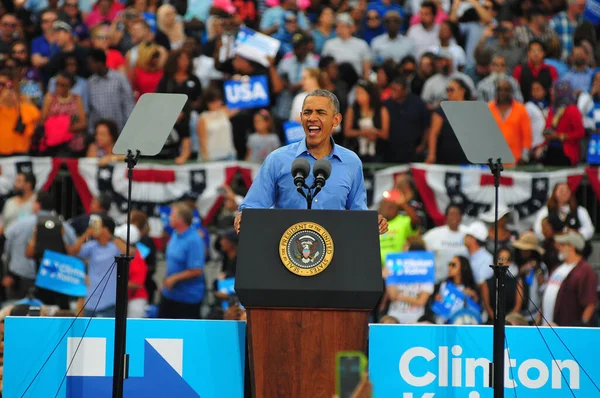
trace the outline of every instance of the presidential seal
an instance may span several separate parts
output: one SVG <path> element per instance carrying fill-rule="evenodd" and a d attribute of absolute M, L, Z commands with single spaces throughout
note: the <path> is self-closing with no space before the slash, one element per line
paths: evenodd
<path fill-rule="evenodd" d="M 300 276 L 314 276 L 324 271 L 329 265 L 332 259 L 334 251 L 334 247 L 332 239 L 329 233 L 321 225 L 310 222 L 302 222 L 294 225 L 287 229 L 281 238 L 279 247 L 280 257 L 285 267 L 291 272 Z"/>

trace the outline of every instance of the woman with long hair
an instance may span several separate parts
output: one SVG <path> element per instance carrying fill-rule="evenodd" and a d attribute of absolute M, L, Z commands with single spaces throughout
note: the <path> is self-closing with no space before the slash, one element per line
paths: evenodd
<path fill-rule="evenodd" d="M 154 43 L 149 42 L 140 46 L 138 58 L 132 77 L 132 85 L 136 101 L 142 95 L 146 93 L 152 93 L 156 92 L 157 87 L 163 76 L 163 66 L 161 62 L 161 57 L 160 46 Z"/>
<path fill-rule="evenodd" d="M 508 267 L 507 276 L 505 282 L 505 287 L 506 291 L 505 296 L 505 313 L 520 313 L 525 305 L 526 308 L 526 303 L 524 303 L 524 290 L 523 281 L 519 274 L 519 268 L 513 261 L 513 255 L 508 247 L 503 247 L 498 250 L 498 264 Z M 496 293 L 496 277 L 491 277 L 484 283 L 487 283 L 487 295 L 482 297 L 485 309 L 488 315 L 488 322 L 494 320 L 494 312 Z"/>
<path fill-rule="evenodd" d="M 562 80 L 554 83 L 551 93 L 551 106 L 547 117 L 544 135 L 546 142 L 546 151 L 542 158 L 543 165 L 560 166 L 574 166 L 580 161 L 581 141 L 585 136 L 585 129 L 583 123 L 583 119 L 577 105 L 577 98 L 571 85 L 568 81 Z"/>
<path fill-rule="evenodd" d="M 317 16 L 317 23 L 312 31 L 312 35 L 314 40 L 314 51 L 316 54 L 320 54 L 326 41 L 337 36 L 335 30 L 335 13 L 332 7 L 323 4 L 319 10 Z"/>
<path fill-rule="evenodd" d="M 381 101 L 384 101 L 390 98 L 391 94 L 391 90 L 390 85 L 392 81 L 396 78 L 398 71 L 398 66 L 393 60 L 389 59 L 383 62 L 377 71 L 377 86 L 379 90 L 380 94 Z"/>
<path fill-rule="evenodd" d="M 69 146 L 76 134 L 83 132 L 87 126 L 86 115 L 82 99 L 77 95 L 70 92 L 75 83 L 75 77 L 63 71 L 56 76 L 56 93 L 47 93 L 45 97 L 41 113 L 40 121 L 43 125 L 45 130 L 43 144 L 47 148 L 43 153 L 50 156 L 65 155 L 71 155 Z"/>
<path fill-rule="evenodd" d="M 463 256 L 455 256 L 448 264 L 448 277 L 434 286 L 434 291 L 428 298 L 425 310 L 424 320 L 434 323 L 444 324 L 447 320 L 436 315 L 432 310 L 433 304 L 437 301 L 443 301 L 441 294 L 445 290 L 448 283 L 452 283 L 455 287 L 476 302 L 480 302 L 480 294 L 471 267 L 469 260 Z"/>
<path fill-rule="evenodd" d="M 437 107 L 432 113 L 431 124 L 428 139 L 428 155 L 424 163 L 435 164 L 468 164 L 467 159 L 445 114 L 441 107 Z M 471 91 L 467 84 L 461 78 L 455 78 L 449 82 L 446 90 L 449 101 L 467 101 L 471 100 Z"/>
<path fill-rule="evenodd" d="M 193 71 L 193 64 L 188 53 L 181 49 L 170 52 L 164 67 L 164 73 L 162 78 L 159 83 L 156 91 L 162 93 L 173 93 L 186 94 L 189 98 L 183 111 L 189 112 L 200 109 L 200 101 L 202 93 L 202 88 L 199 80 L 195 75 Z"/>
<path fill-rule="evenodd" d="M 98 158 L 100 166 L 105 166 L 111 163 L 123 160 L 125 156 L 115 155 L 112 150 L 119 134 L 118 128 L 116 124 L 113 120 L 101 119 L 94 125 L 94 142 L 90 144 L 87 153 L 87 157 Z"/>
<path fill-rule="evenodd" d="M 224 103 L 222 95 L 219 90 L 210 88 L 203 93 L 203 103 L 207 110 L 201 113 L 198 118 L 197 131 L 200 147 L 200 151 L 201 159 L 205 161 L 215 161 L 234 160 L 236 155 L 233 139 L 233 128 L 230 119 L 230 113 Z"/>
<path fill-rule="evenodd" d="M 168 37 L 171 49 L 178 49 L 182 47 L 185 39 L 184 25 L 182 21 L 177 17 L 177 13 L 175 7 L 169 4 L 164 4 L 159 7 L 156 14 L 157 16 L 157 23 L 158 29 L 164 33 Z"/>
<path fill-rule="evenodd" d="M 348 108 L 344 120 L 344 134 L 346 138 L 355 141 L 357 145 L 355 150 L 361 159 L 365 162 L 373 162 L 382 161 L 383 147 L 382 149 L 383 141 L 387 140 L 389 136 L 389 114 L 387 108 L 382 105 L 377 87 L 373 83 L 365 81 L 359 81 L 356 90 L 356 100 L 352 107 Z"/>
<path fill-rule="evenodd" d="M 544 237 L 542 226 L 542 220 L 548 217 L 550 219 L 557 218 L 562 222 L 563 228 L 574 230 L 580 233 L 587 242 L 593 237 L 595 229 L 588 212 L 585 207 L 579 206 L 569 186 L 566 182 L 562 182 L 555 185 L 546 206 L 542 207 L 538 212 L 534 226 L 534 230 L 539 239 L 543 239 Z"/>
<path fill-rule="evenodd" d="M 300 122 L 300 114 L 302 110 L 302 106 L 305 99 L 309 92 L 323 88 L 325 84 L 323 73 L 319 68 L 307 68 L 302 73 L 302 78 L 301 83 L 302 87 L 302 91 L 295 96 L 292 103 L 289 119 Z"/>

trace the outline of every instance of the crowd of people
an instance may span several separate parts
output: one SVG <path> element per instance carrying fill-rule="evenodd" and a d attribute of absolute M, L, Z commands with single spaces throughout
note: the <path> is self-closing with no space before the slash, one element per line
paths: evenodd
<path fill-rule="evenodd" d="M 585 0 L 548 1 L 476 0 L 277 0 L 133 1 L 18 0 L 0 2 L 0 156 L 18 155 L 98 158 L 100 166 L 124 160 L 111 150 L 138 99 L 146 93 L 181 93 L 189 96 L 158 158 L 180 164 L 192 161 L 246 160 L 260 164 L 274 150 L 288 142 L 284 127 L 288 121 L 299 121 L 304 99 L 312 90 L 325 89 L 337 95 L 343 120 L 332 134 L 335 142 L 355 152 L 363 162 L 461 164 L 468 163 L 439 102 L 473 100 L 487 102 L 518 164 L 534 163 L 568 167 L 584 162 L 587 138 L 600 132 L 600 83 L 598 27 L 584 17 Z M 37 186 L 34 175 L 22 172 L 15 181 L 14 196 L 7 200 L 2 211 L 3 285 L 6 300 L 39 300 L 60 316 L 81 310 L 92 316 L 114 316 L 116 283 L 110 278 L 106 289 L 99 289 L 115 255 L 125 252 L 124 229 L 108 216 L 112 199 L 104 194 L 94 200 L 89 213 L 64 221 L 54 213 L 52 199 Z M 244 312 L 231 294 L 218 291 L 217 282 L 235 276 L 237 234 L 230 229 L 242 194 L 225 185 L 223 206 L 211 230 L 196 223 L 195 203 L 174 203 L 165 233 L 164 256 L 149 236 L 148 215 L 136 210 L 132 216 L 132 243 L 140 242 L 150 249 L 144 256 L 134 245 L 129 287 L 131 316 L 152 316 L 147 305 L 157 303 L 159 317 L 244 319 Z M 511 228 L 510 211 L 500 208 L 499 261 L 509 266 L 508 321 L 515 324 L 593 325 L 595 319 L 597 277 L 586 259 L 590 254 L 594 227 L 586 210 L 577 204 L 567 184 L 558 184 L 538 217 L 534 230 L 518 235 Z M 481 306 L 482 322 L 493 319 L 494 284 L 491 269 L 494 235 L 489 214 L 467 227 L 461 223 L 462 209 L 452 204 L 446 211 L 446 225 L 425 231 L 423 207 L 407 175 L 381 201 L 380 210 L 393 232 L 381 237 L 382 260 L 387 253 L 426 249 L 435 252 L 436 285 L 425 286 L 414 296 L 389 285 L 373 317 L 386 322 L 448 322 L 431 310 L 450 282 Z M 76 301 L 51 291 L 32 289 L 44 248 L 87 259 L 88 297 Z M 228 109 L 223 82 L 264 75 L 268 82 L 269 107 Z M 280 41 L 279 51 L 266 65 L 236 53 L 235 39 L 240 27 L 248 27 Z M 206 261 L 218 263 L 216 280 L 205 280 Z M 166 262 L 166 276 L 159 281 L 155 274 L 159 262 Z M 17 301 L 14 313 L 29 313 L 25 307 Z M 46 228 L 48 219 L 61 228 Z"/>
<path fill-rule="evenodd" d="M 351 149 L 365 162 L 461 164 L 467 162 L 439 102 L 446 101 L 478 100 L 487 102 L 518 164 L 534 163 L 567 166 L 585 162 L 586 139 L 600 128 L 600 70 L 596 69 L 598 57 L 597 27 L 584 18 L 585 0 L 544 2 L 476 0 L 460 1 L 322 0 L 214 0 L 195 3 L 140 0 L 124 3 L 113 0 L 92 2 L 35 0 L 24 2 L 4 2 L 0 10 L 0 155 L 95 156 L 105 164 L 121 159 L 110 150 L 140 95 L 148 93 L 183 93 L 190 97 L 158 157 L 180 164 L 197 159 L 205 161 L 236 159 L 262 162 L 270 151 L 286 143 L 285 121 L 298 121 L 302 102 L 308 92 L 322 87 L 337 94 L 344 120 L 334 133 L 335 141 Z M 223 89 L 224 81 L 262 75 L 268 79 L 270 106 L 258 109 L 228 109 Z M 279 51 L 266 65 L 236 53 L 235 39 L 240 27 L 249 27 L 280 41 Z"/>

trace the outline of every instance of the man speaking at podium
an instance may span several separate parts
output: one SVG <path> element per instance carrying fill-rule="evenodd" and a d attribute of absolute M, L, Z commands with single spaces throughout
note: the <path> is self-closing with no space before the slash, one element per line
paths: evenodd
<path fill-rule="evenodd" d="M 285 146 L 274 151 L 266 158 L 248 193 L 240 206 L 234 222 L 235 229 L 239 233 L 243 209 L 251 208 L 307 209 L 307 201 L 298 191 L 291 173 L 292 163 L 299 158 L 307 159 L 312 170 L 317 160 L 326 159 L 332 164 L 331 173 L 326 184 L 312 202 L 312 208 L 317 209 L 342 210 L 367 210 L 366 195 L 361 161 L 355 153 L 334 143 L 330 133 L 342 122 L 342 116 L 339 111 L 339 101 L 334 94 L 326 90 L 316 90 L 309 93 L 304 101 L 301 114 L 301 121 L 306 138 L 302 141 Z M 385 219 L 379 214 L 379 234 L 385 233 L 388 227 Z M 308 175 L 307 183 L 312 176 Z"/>

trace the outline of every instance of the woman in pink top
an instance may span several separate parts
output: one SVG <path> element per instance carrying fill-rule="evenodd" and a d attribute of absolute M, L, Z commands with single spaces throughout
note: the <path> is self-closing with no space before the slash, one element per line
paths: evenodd
<path fill-rule="evenodd" d="M 125 8 L 125 7 L 122 3 L 111 0 L 98 0 L 98 1 L 89 14 L 86 19 L 87 26 L 91 28 L 103 22 L 107 22 L 112 23 L 116 17 L 119 12 Z"/>

